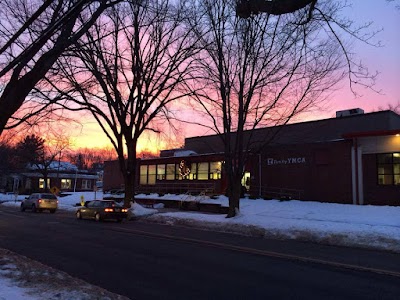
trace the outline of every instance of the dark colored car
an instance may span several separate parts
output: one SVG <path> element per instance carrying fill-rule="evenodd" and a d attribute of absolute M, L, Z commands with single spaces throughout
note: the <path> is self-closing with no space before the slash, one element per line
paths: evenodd
<path fill-rule="evenodd" d="M 122 205 L 115 201 L 111 200 L 95 200 L 91 201 L 86 201 L 84 206 L 79 207 L 76 212 L 76 218 L 79 219 L 87 218 L 89 219 L 93 219 L 97 221 L 112 219 L 117 220 L 115 221 L 121 222 L 125 218 L 127 218 L 128 209 L 123 207 Z"/>

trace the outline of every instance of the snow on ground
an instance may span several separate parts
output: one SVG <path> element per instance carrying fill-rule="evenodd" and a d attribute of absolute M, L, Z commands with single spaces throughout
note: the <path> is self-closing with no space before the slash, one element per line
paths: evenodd
<path fill-rule="evenodd" d="M 154 209 L 145 208 L 134 202 L 130 210 L 131 216 L 139 217 L 146 216 L 148 220 L 170 224 L 177 223 L 209 229 L 267 237 L 295 239 L 338 245 L 352 246 L 400 252 L 400 207 L 382 206 L 365 206 L 292 200 L 288 201 L 254 199 L 242 198 L 240 204 L 240 213 L 234 218 L 225 218 L 225 215 L 188 211 L 179 211 L 163 210 L 163 204 L 156 205 Z M 59 198 L 59 208 L 73 212 L 82 200 L 86 201 L 103 198 L 103 192 L 76 192 Z M 157 193 L 148 195 L 140 194 L 137 198 L 143 198 L 190 201 L 194 200 L 207 203 L 218 203 L 224 206 L 228 206 L 228 200 L 224 195 L 214 199 L 184 195 L 167 194 L 159 197 Z M 27 297 L 24 290 L 11 288 L 9 279 L 0 273 L 0 300 L 7 299 L 37 299 Z M 19 196 L 0 194 L 0 202 L 5 205 L 18 207 L 25 196 Z"/>
<path fill-rule="evenodd" d="M 10 299 L 15 300 L 21 300 L 26 299 L 35 300 L 39 298 L 35 298 L 37 297 L 27 295 L 26 289 L 18 287 L 16 287 L 14 282 L 11 280 L 5 277 L 1 277 L 1 272 L 0 274 L 0 300 L 6 300 Z"/>

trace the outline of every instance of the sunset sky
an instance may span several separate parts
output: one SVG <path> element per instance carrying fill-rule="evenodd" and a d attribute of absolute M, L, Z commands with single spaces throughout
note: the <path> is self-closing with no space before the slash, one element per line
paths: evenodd
<path fill-rule="evenodd" d="M 400 5 L 400 1 L 389 2 L 384 0 L 348 0 L 352 7 L 347 10 L 347 14 L 360 25 L 367 22 L 372 21 L 371 30 L 383 30 L 377 36 L 373 42 L 381 41 L 383 47 L 380 48 L 369 46 L 359 42 L 354 45 L 354 51 L 373 74 L 377 70 L 380 74 L 376 83 L 375 89 L 382 92 L 379 94 L 369 90 L 357 88 L 357 92 L 362 96 L 356 98 L 350 91 L 348 81 L 344 81 L 339 88 L 341 89 L 334 93 L 330 98 L 329 102 L 325 104 L 325 108 L 316 115 L 309 115 L 304 118 L 308 120 L 334 117 L 337 110 L 342 110 L 360 107 L 366 112 L 370 112 L 388 108 L 389 104 L 395 105 L 400 104 L 400 8 L 395 7 Z M 81 121 L 84 126 L 73 131 L 71 137 L 74 142 L 75 147 L 86 147 L 90 148 L 99 147 L 110 147 L 111 145 L 95 121 L 91 121 L 89 117 L 86 121 Z M 154 136 L 144 138 L 138 148 L 138 151 L 149 149 L 153 151 L 169 147 L 158 138 Z M 207 132 L 195 131 L 191 128 L 185 127 L 180 134 L 182 143 L 183 137 L 187 137 L 206 134 L 211 134 L 214 132 Z"/>

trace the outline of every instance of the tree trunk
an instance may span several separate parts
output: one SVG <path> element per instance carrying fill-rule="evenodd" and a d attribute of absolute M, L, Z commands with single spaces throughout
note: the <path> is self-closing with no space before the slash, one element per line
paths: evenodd
<path fill-rule="evenodd" d="M 136 179 L 136 165 L 137 167 L 136 158 L 136 142 L 132 141 L 128 142 L 127 141 L 128 155 L 126 163 L 126 174 L 124 174 L 125 184 L 125 191 L 124 206 L 129 208 L 134 200 Z"/>
<path fill-rule="evenodd" d="M 226 217 L 229 218 L 236 216 L 236 215 L 240 208 L 239 206 L 240 202 L 241 188 L 241 179 L 236 177 L 234 181 L 229 184 L 231 184 L 229 197 L 229 208 L 228 213 Z"/>

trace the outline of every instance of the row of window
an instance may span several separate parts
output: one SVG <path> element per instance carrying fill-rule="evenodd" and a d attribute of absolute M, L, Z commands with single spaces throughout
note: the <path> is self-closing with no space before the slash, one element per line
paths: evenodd
<path fill-rule="evenodd" d="M 61 189 L 64 190 L 72 189 L 74 180 L 70 179 L 61 179 Z M 92 180 L 82 179 L 81 184 L 81 189 L 88 190 L 92 189 Z M 41 178 L 39 180 L 39 189 L 44 189 L 44 180 L 45 179 Z M 50 179 L 47 179 L 47 187 L 51 187 L 50 183 Z"/>
<path fill-rule="evenodd" d="M 388 153 L 386 154 L 377 154 L 377 160 L 378 182 L 379 185 L 400 185 L 400 153 Z"/>
<path fill-rule="evenodd" d="M 156 183 L 156 181 L 169 180 L 216 180 L 221 178 L 222 162 L 211 162 L 189 163 L 183 160 L 177 164 L 168 164 L 146 165 L 140 165 L 140 184 L 145 185 L 152 185 Z"/>

